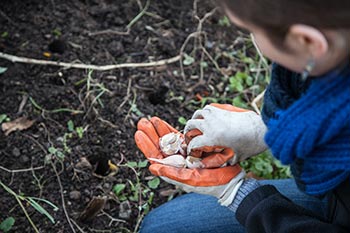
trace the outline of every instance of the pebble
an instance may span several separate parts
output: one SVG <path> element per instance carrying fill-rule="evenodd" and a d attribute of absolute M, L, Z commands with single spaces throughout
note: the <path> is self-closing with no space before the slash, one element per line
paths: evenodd
<path fill-rule="evenodd" d="M 123 219 L 129 219 L 131 214 L 131 209 L 129 201 L 125 201 L 121 203 L 120 202 L 119 211 L 119 217 Z"/>
<path fill-rule="evenodd" d="M 12 151 L 13 156 L 18 157 L 22 154 L 21 153 L 20 151 L 16 146 Z"/>
<path fill-rule="evenodd" d="M 81 195 L 81 192 L 76 190 L 74 190 L 70 192 L 69 195 L 70 199 L 75 200 L 76 200 L 80 199 Z"/>
<path fill-rule="evenodd" d="M 103 186 L 103 188 L 108 189 L 109 189 L 111 185 L 108 183 L 104 183 Z"/>
<path fill-rule="evenodd" d="M 26 163 L 30 160 L 28 156 L 24 155 L 22 155 L 19 159 L 20 163 Z"/>

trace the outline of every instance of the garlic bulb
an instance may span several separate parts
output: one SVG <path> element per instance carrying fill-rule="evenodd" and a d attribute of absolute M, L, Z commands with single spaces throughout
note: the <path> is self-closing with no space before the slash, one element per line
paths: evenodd
<path fill-rule="evenodd" d="M 182 145 L 184 141 L 184 139 L 182 138 L 180 133 L 169 133 L 160 138 L 159 141 L 160 148 L 164 154 L 165 153 L 166 155 L 170 155 L 177 154 L 179 151 L 182 155 L 183 152 Z"/>
<path fill-rule="evenodd" d="M 180 133 L 176 133 L 172 132 L 163 136 L 159 140 L 159 144 L 160 148 L 165 155 L 170 155 L 162 159 L 150 158 L 149 160 L 166 165 L 182 168 L 198 168 L 203 167 L 203 165 L 200 158 L 196 158 L 191 156 L 186 156 L 186 144 L 183 138 Z"/>

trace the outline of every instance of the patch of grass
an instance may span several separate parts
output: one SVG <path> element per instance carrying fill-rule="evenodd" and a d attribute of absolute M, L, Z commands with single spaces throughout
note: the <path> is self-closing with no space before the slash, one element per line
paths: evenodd
<path fill-rule="evenodd" d="M 57 211 L 59 208 L 55 205 L 49 201 L 41 198 L 32 197 L 26 196 L 22 194 L 18 194 L 16 193 L 2 182 L 3 181 L 0 181 L 0 185 L 5 191 L 14 196 L 27 218 L 33 228 L 35 232 L 39 232 L 38 228 L 36 226 L 30 217 L 30 216 L 26 210 L 22 203 L 22 201 L 24 201 L 30 205 L 37 211 L 45 216 L 54 224 L 55 222 L 54 218 L 50 215 L 48 211 L 39 204 L 39 202 L 43 202 L 47 204 L 51 207 L 52 207 L 54 211 Z M 13 220 L 7 220 L 10 221 L 9 224 Z M 6 225 L 8 228 L 8 221 Z"/>

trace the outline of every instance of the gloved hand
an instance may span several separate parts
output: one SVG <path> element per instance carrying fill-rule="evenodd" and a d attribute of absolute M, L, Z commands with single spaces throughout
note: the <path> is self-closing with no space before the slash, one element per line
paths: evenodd
<path fill-rule="evenodd" d="M 174 167 L 157 163 L 150 161 L 151 164 L 149 168 L 152 174 L 159 176 L 167 182 L 178 186 L 186 192 L 194 192 L 202 194 L 206 194 L 214 196 L 218 198 L 221 204 L 227 206 L 231 203 L 244 179 L 245 173 L 239 165 L 220 167 L 222 165 L 226 162 L 225 158 L 232 158 L 234 153 L 232 149 L 220 147 L 221 152 L 209 151 L 209 150 L 201 155 L 209 155 L 206 159 L 210 162 L 204 163 L 204 167 L 208 164 L 212 165 L 217 163 L 217 168 L 202 168 L 191 169 Z M 143 118 L 139 121 L 135 135 L 135 140 L 138 147 L 148 159 L 153 158 L 161 159 L 167 156 L 160 150 L 159 143 L 159 138 L 171 132 L 176 132 L 178 131 L 157 117 L 154 117 L 149 120 Z M 222 158 L 221 163 L 216 160 L 217 156 Z M 215 163 L 210 163 L 211 159 L 215 159 Z M 224 157 L 220 155 L 225 154 Z"/>
<path fill-rule="evenodd" d="M 198 110 L 193 114 L 192 119 L 187 122 L 184 132 L 188 143 L 187 154 L 192 156 L 199 157 L 201 156 L 201 152 L 207 150 L 213 150 L 209 148 L 223 147 L 230 148 L 234 151 L 234 155 L 230 161 L 230 164 L 236 164 L 237 162 L 245 160 L 250 157 L 258 154 L 267 149 L 267 147 L 264 141 L 264 136 L 266 132 L 266 127 L 261 118 L 257 113 L 225 104 L 213 104 L 205 106 L 202 110 Z"/>

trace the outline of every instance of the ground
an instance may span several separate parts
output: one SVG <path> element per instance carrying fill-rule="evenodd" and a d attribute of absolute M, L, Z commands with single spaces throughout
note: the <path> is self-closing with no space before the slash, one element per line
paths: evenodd
<path fill-rule="evenodd" d="M 0 58 L 0 67 L 8 69 L 0 71 L 0 123 L 10 122 L 19 118 L 33 121 L 29 128 L 11 132 L 7 135 L 0 130 L 0 222 L 10 216 L 16 220 L 10 232 L 64 232 L 137 232 L 144 215 L 150 210 L 181 193 L 172 186 L 153 177 L 147 168 L 144 156 L 137 148 L 133 138 L 138 120 L 142 117 L 159 116 L 181 131 L 185 119 L 190 118 L 194 111 L 207 103 L 213 102 L 245 104 L 250 103 L 262 90 L 259 84 L 261 75 L 264 71 L 261 60 L 249 60 L 249 49 L 252 45 L 247 36 L 235 30 L 219 10 L 213 11 L 215 5 L 208 1 L 142 1 L 82 0 L 78 1 L 32 0 L 3 0 L 0 7 L 0 52 L 22 57 L 81 64 L 103 65 L 129 63 L 146 63 L 175 57 L 176 62 L 159 66 L 152 66 L 145 68 L 132 67 L 103 71 L 15 62 Z M 92 211 L 85 209 L 92 199 L 105 203 L 102 210 Z M 49 214 L 41 214 L 33 203 L 31 197 L 41 199 L 35 199 Z M 248 68 L 254 73 L 253 81 L 243 73 Z M 231 78 L 238 70 L 242 72 L 238 82 Z M 117 166 L 116 172 L 109 169 L 108 160 Z M 59 208 L 55 211 L 50 202 Z"/>

